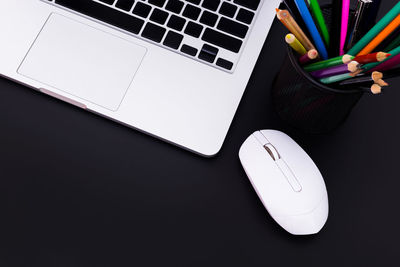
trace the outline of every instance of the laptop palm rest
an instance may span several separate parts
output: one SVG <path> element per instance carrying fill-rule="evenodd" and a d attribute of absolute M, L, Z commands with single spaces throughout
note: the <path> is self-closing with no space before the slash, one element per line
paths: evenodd
<path fill-rule="evenodd" d="M 19 68 L 18 73 L 41 83 L 49 90 L 56 88 L 69 94 L 113 111 L 117 110 L 133 80 L 136 73 L 146 53 L 147 49 L 131 42 L 81 23 L 61 15 L 53 13 L 50 16 Z"/>

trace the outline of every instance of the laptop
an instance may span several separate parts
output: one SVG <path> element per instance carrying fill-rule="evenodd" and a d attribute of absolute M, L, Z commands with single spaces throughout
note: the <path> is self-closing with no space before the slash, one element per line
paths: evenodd
<path fill-rule="evenodd" d="M 207 157 L 215 155 L 220 150 L 274 18 L 280 0 L 1 0 L 0 5 L 0 74 L 43 93 L 194 152 Z"/>

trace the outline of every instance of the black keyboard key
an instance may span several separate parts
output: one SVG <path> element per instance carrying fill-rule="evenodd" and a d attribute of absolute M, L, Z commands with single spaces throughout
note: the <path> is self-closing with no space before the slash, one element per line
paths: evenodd
<path fill-rule="evenodd" d="M 144 18 L 147 18 L 151 10 L 151 6 L 144 4 L 140 2 L 138 2 L 135 6 L 132 12 L 134 14 L 140 16 Z"/>
<path fill-rule="evenodd" d="M 196 55 L 198 51 L 196 48 L 189 46 L 184 44 L 183 46 L 182 44 L 181 51 L 184 53 L 192 56 L 196 56 Z"/>
<path fill-rule="evenodd" d="M 185 8 L 185 9 L 182 14 L 185 17 L 193 20 L 197 20 L 201 12 L 201 9 L 192 5 L 188 4 Z"/>
<path fill-rule="evenodd" d="M 260 0 L 234 0 L 234 3 L 245 7 L 253 10 L 257 10 L 258 6 L 260 2 Z"/>
<path fill-rule="evenodd" d="M 118 0 L 116 4 L 116 7 L 126 11 L 130 11 L 135 1 L 136 0 Z"/>
<path fill-rule="evenodd" d="M 157 8 L 155 8 L 152 13 L 150 17 L 150 20 L 156 22 L 160 24 L 164 24 L 165 23 L 167 19 L 169 14 L 166 12 Z"/>
<path fill-rule="evenodd" d="M 164 40 L 163 44 L 168 47 L 175 49 L 178 49 L 183 39 L 183 35 L 177 33 L 172 31 L 169 31 L 165 39 Z"/>
<path fill-rule="evenodd" d="M 231 70 L 233 66 L 233 63 L 227 60 L 220 58 L 218 58 L 216 64 L 218 66 L 228 70 Z"/>
<path fill-rule="evenodd" d="M 219 49 L 214 47 L 207 44 L 204 44 L 202 48 L 198 57 L 201 59 L 210 63 L 212 63 L 214 62 L 217 55 L 219 51 Z"/>
<path fill-rule="evenodd" d="M 254 13 L 245 9 L 240 9 L 236 18 L 239 21 L 247 24 L 251 24 L 254 17 Z"/>
<path fill-rule="evenodd" d="M 166 1 L 167 0 L 148 0 L 148 4 L 149 3 L 153 5 L 155 5 L 159 7 L 163 7 Z"/>
<path fill-rule="evenodd" d="M 80 1 L 72 0 L 56 0 L 55 3 L 78 12 L 94 18 L 117 27 L 135 34 L 138 34 L 143 26 L 144 21 L 140 19 L 120 11 L 111 8 L 102 4 L 95 2 L 91 0 L 78 0 Z"/>
<path fill-rule="evenodd" d="M 101 2 L 111 5 L 114 3 L 114 0 L 100 0 Z"/>
<path fill-rule="evenodd" d="M 217 10 L 219 6 L 221 1 L 219 0 L 204 0 L 202 4 L 202 7 L 210 10 L 215 11 Z"/>
<path fill-rule="evenodd" d="M 217 26 L 218 29 L 241 38 L 244 38 L 246 35 L 249 28 L 243 24 L 241 24 L 231 20 L 224 17 L 222 17 L 219 22 Z"/>
<path fill-rule="evenodd" d="M 203 26 L 196 23 L 189 21 L 184 32 L 189 35 L 194 36 L 192 37 L 198 38 L 200 36 L 203 29 Z"/>
<path fill-rule="evenodd" d="M 219 11 L 220 14 L 233 18 L 235 14 L 237 9 L 237 6 L 231 4 L 226 2 L 224 2 L 221 6 L 221 7 Z"/>
<path fill-rule="evenodd" d="M 206 28 L 202 37 L 202 40 L 210 43 L 220 47 L 231 51 L 237 53 L 239 52 L 243 42 L 240 40 L 222 33 L 209 28 Z"/>
<path fill-rule="evenodd" d="M 155 42 L 161 42 L 162 39 L 166 31 L 166 29 L 164 28 L 149 22 L 148 22 L 145 27 L 142 33 L 142 36 Z"/>
<path fill-rule="evenodd" d="M 185 4 L 181 1 L 177 0 L 169 0 L 166 6 L 166 10 L 173 12 L 177 14 L 179 14 L 181 11 L 184 5 Z"/>
<path fill-rule="evenodd" d="M 200 19 L 200 21 L 201 23 L 211 27 L 214 27 L 218 19 L 218 16 L 208 11 L 204 11 Z"/>
<path fill-rule="evenodd" d="M 191 3 L 195 5 L 199 5 L 201 1 L 202 0 L 186 0 L 186 1 Z"/>
<path fill-rule="evenodd" d="M 186 22 L 186 20 L 182 18 L 175 15 L 172 15 L 169 20 L 167 24 L 167 26 L 178 31 L 181 31 L 183 28 Z"/>

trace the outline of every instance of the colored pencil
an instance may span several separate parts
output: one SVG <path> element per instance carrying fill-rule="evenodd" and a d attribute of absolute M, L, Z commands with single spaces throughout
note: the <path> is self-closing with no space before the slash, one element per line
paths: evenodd
<path fill-rule="evenodd" d="M 360 73 L 361 73 L 361 70 L 360 70 L 353 73 L 347 73 L 334 76 L 324 78 L 320 79 L 320 82 L 326 84 L 330 84 L 342 81 L 349 79 L 350 79 L 356 76 Z"/>
<path fill-rule="evenodd" d="M 386 52 L 391 50 L 399 46 L 400 46 L 400 33 L 399 31 L 398 35 L 394 35 L 393 37 L 395 38 L 392 40 L 391 40 L 390 44 L 388 44 L 384 49 L 383 47 L 382 51 Z"/>
<path fill-rule="evenodd" d="M 348 54 L 352 55 L 356 55 L 375 38 L 382 30 L 400 14 L 400 2 L 398 2 L 377 24 L 373 27 L 372 27 L 370 31 L 348 51 Z"/>
<path fill-rule="evenodd" d="M 379 72 L 373 72 L 371 75 L 358 77 L 358 76 L 352 79 L 346 80 L 339 83 L 339 85 L 352 85 L 356 84 L 369 83 L 374 82 L 372 83 L 379 82 L 383 77 L 383 73 Z"/>
<path fill-rule="evenodd" d="M 298 40 L 293 34 L 287 34 L 285 38 L 285 40 L 297 53 L 301 55 L 305 55 L 307 52 L 303 45 Z"/>
<path fill-rule="evenodd" d="M 387 57 L 391 56 L 391 54 L 382 52 L 377 52 L 371 54 L 359 56 L 355 57 L 354 60 L 355 61 L 359 62 L 361 64 L 366 64 L 376 62 L 380 62 L 384 61 Z"/>
<path fill-rule="evenodd" d="M 362 68 L 364 71 L 368 71 L 372 69 L 386 61 L 389 60 L 395 56 L 399 54 L 400 54 L 400 46 L 399 46 L 394 49 L 389 51 L 390 56 L 386 58 L 386 59 L 381 62 L 370 63 L 362 66 Z"/>
<path fill-rule="evenodd" d="M 378 71 L 382 71 L 389 70 L 399 65 L 400 65 L 400 54 L 397 55 L 387 60 L 375 67 L 367 71 L 369 72 Z"/>
<path fill-rule="evenodd" d="M 283 0 L 283 1 L 287 8 L 290 13 L 299 26 L 307 36 L 310 36 L 306 26 L 298 10 L 296 5 L 293 0 Z"/>
<path fill-rule="evenodd" d="M 358 41 L 361 39 L 362 35 L 366 33 L 369 30 L 365 30 L 365 27 L 362 27 L 369 12 L 369 8 L 373 5 L 371 0 L 358 0 L 356 10 L 351 23 L 350 24 L 351 29 L 349 32 L 348 40 L 347 45 L 347 50 L 350 50 L 353 45 Z"/>
<path fill-rule="evenodd" d="M 309 51 L 304 55 L 299 58 L 299 61 L 302 66 L 303 65 L 308 63 L 313 60 L 314 60 L 318 57 L 318 53 L 317 50 L 313 49 Z"/>
<path fill-rule="evenodd" d="M 317 23 L 319 29 L 324 39 L 326 45 L 329 46 L 330 42 L 330 37 L 329 32 L 327 27 L 326 22 L 320 7 L 318 0 L 308 0 L 310 7 L 312 13 Z"/>
<path fill-rule="evenodd" d="M 341 21 L 342 7 L 342 0 L 335 0 L 333 1 L 332 2 L 332 11 L 331 15 L 332 21 L 330 28 L 330 41 L 329 52 L 331 57 L 335 57 L 339 55 L 340 51 L 340 46 L 341 24 L 336 22 L 337 21 Z"/>
<path fill-rule="evenodd" d="M 341 20 L 340 47 L 340 55 L 344 55 L 345 53 L 344 48 L 345 50 L 345 45 L 347 37 L 349 20 L 350 4 L 350 0 L 342 0 L 342 13 Z"/>
<path fill-rule="evenodd" d="M 358 53 L 358 55 L 365 55 L 370 53 L 386 38 L 394 31 L 400 26 L 400 13 L 396 18 L 383 29 L 373 40 Z"/>
<path fill-rule="evenodd" d="M 375 51 L 381 51 L 385 52 L 390 50 L 393 49 L 388 46 L 391 44 L 392 44 L 393 41 L 400 36 L 400 27 L 397 27 L 396 30 L 395 30 L 379 44 L 374 50 Z M 392 47 L 394 48 L 399 45 L 396 45 Z M 388 48 L 389 47 L 389 50 Z"/>
<path fill-rule="evenodd" d="M 348 64 L 345 64 L 328 68 L 326 69 L 318 70 L 310 73 L 314 78 L 321 79 L 327 77 L 343 74 L 348 73 L 353 73 L 360 69 L 360 65 L 357 61 L 353 61 Z"/>
<path fill-rule="evenodd" d="M 321 58 L 325 60 L 328 59 L 328 55 L 327 50 L 324 43 L 311 15 L 305 2 L 305 0 L 294 0 L 303 19 L 313 39 Z"/>
<path fill-rule="evenodd" d="M 277 17 L 291 33 L 295 35 L 296 37 L 302 44 L 305 48 L 307 50 L 315 49 L 314 45 L 313 45 L 309 39 L 305 34 L 291 15 L 287 10 L 284 10 L 276 9 L 277 15 Z"/>
<path fill-rule="evenodd" d="M 382 88 L 381 86 L 377 84 L 373 84 L 372 86 L 368 87 L 361 87 L 361 91 L 362 90 L 366 92 L 369 92 L 375 95 L 378 94 L 382 93 Z"/>
<path fill-rule="evenodd" d="M 320 61 L 306 66 L 304 68 L 305 71 L 310 72 L 318 70 L 335 66 L 349 63 L 350 62 L 354 59 L 354 57 L 346 54 L 346 55 L 341 56 L 329 59 L 324 61 Z"/>

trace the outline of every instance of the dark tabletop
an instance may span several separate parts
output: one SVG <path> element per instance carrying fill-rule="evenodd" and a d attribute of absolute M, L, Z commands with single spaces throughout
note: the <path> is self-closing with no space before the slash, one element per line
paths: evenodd
<path fill-rule="evenodd" d="M 0 266 L 229 266 L 397 266 L 400 237 L 399 195 L 400 79 L 392 81 L 392 86 L 379 96 L 364 95 L 344 125 L 331 134 L 316 136 L 301 134 L 289 128 L 279 120 L 271 105 L 270 90 L 273 78 L 285 53 L 282 43 L 282 25 L 275 23 L 258 62 L 222 150 L 215 158 L 206 159 L 51 98 L 4 79 L 0 79 Z M 268 214 L 250 184 L 239 162 L 238 151 L 241 144 L 252 132 L 260 129 L 278 129 L 289 133 L 313 158 L 324 176 L 329 195 L 330 213 L 327 223 L 319 235 L 302 237 L 292 236 L 280 228 Z M 387 11 L 396 1 L 385 0 L 380 13 Z"/>

